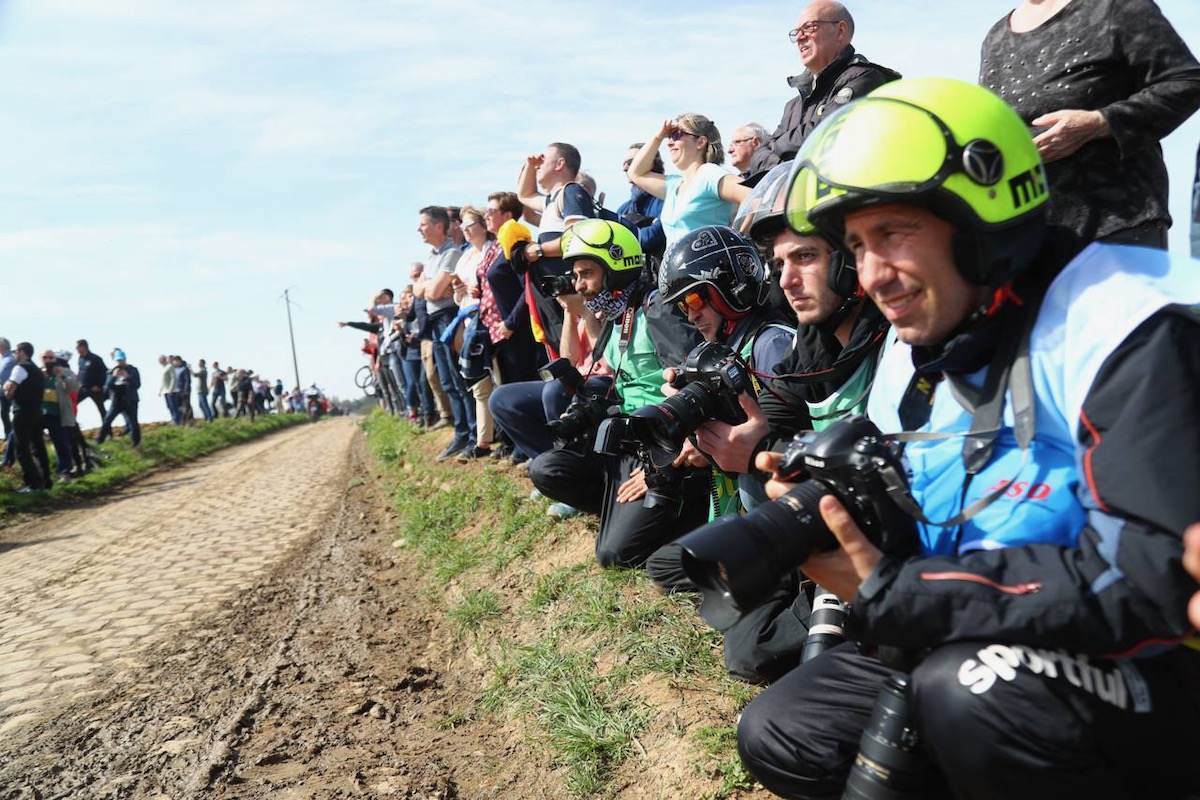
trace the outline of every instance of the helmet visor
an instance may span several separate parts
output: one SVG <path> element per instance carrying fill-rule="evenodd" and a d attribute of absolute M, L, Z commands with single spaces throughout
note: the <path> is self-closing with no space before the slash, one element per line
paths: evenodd
<path fill-rule="evenodd" d="M 777 218 L 782 227 L 785 203 L 787 195 L 792 164 L 787 161 L 775 166 L 757 183 L 737 210 L 731 227 L 743 235 L 754 239 L 757 235 L 756 231 L 762 228 L 765 223 Z"/>
<path fill-rule="evenodd" d="M 886 199 L 891 196 L 900 199 L 938 187 L 951 176 L 971 167 L 967 160 L 976 157 L 972 145 L 989 146 L 994 154 L 990 163 L 982 165 L 983 177 L 995 183 L 1002 173 L 998 149 L 977 140 L 964 147 L 956 142 L 952 133 L 942 120 L 929 111 L 901 100 L 884 97 L 868 97 L 843 107 L 831 115 L 807 141 L 797 157 L 785 208 L 788 223 L 796 230 L 812 229 L 808 215 L 824 205 L 850 193 Z"/>

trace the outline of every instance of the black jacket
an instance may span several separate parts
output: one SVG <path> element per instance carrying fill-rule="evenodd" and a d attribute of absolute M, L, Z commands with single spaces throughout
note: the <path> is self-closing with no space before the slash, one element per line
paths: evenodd
<path fill-rule="evenodd" d="M 104 387 L 107 368 L 101 357 L 93 352 L 78 356 L 78 376 L 81 387 L 87 390 L 95 386 Z"/>
<path fill-rule="evenodd" d="M 1097 656 L 1148 655 L 1172 646 L 1193 631 L 1186 615 L 1187 602 L 1197 584 L 1180 566 L 1181 531 L 1200 516 L 1200 415 L 1196 411 L 1200 382 L 1200 318 L 1194 310 L 1166 309 L 1145 320 L 1105 361 L 1083 403 L 1083 419 L 1078 436 L 1085 454 L 1079 490 L 1092 510 L 1075 548 L 1035 545 L 969 553 L 958 558 L 927 558 L 908 561 L 885 559 L 861 588 L 845 627 L 857 638 L 918 649 L 949 641 L 986 638 Z M 1003 587 L 1037 587 L 1034 593 L 1004 593 Z M 946 603 L 953 594 L 962 601 Z"/>
<path fill-rule="evenodd" d="M 844 51 L 814 79 L 809 71 L 789 78 L 788 82 L 800 95 L 786 103 L 778 129 L 756 151 L 747 170 L 750 175 L 765 172 L 780 162 L 792 160 L 806 137 L 824 118 L 826 114 L 886 83 L 898 79 L 900 74 L 890 69 L 870 62 L 848 45 Z"/>

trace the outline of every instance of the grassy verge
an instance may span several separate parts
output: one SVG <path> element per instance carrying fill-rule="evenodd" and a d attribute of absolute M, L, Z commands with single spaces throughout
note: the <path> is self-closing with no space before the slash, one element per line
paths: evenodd
<path fill-rule="evenodd" d="M 157 467 L 179 463 L 307 420 L 303 414 L 259 415 L 254 422 L 243 419 L 220 418 L 211 423 L 185 427 L 143 425 L 143 434 L 139 449 L 131 448 L 125 437 L 110 440 L 100 447 L 92 446 L 103 458 L 103 465 L 70 482 L 56 484 L 50 491 L 24 495 L 15 492 L 22 485 L 19 466 L 0 474 L 0 518 L 7 514 L 61 505 L 64 500 L 101 495 Z M 54 460 L 53 448 L 47 445 L 52 464 Z"/>
<path fill-rule="evenodd" d="M 545 501 L 529 501 L 529 480 L 520 472 L 495 465 L 436 463 L 432 456 L 443 443 L 439 437 L 420 434 L 403 422 L 376 413 L 363 422 L 376 470 L 393 488 L 392 497 L 398 520 L 394 545 L 412 554 L 425 578 L 423 591 L 443 610 L 439 633 L 479 672 L 480 689 L 474 707 L 445 720 L 448 727 L 487 715 L 515 722 L 525 731 L 524 744 L 548 755 L 568 794 L 581 797 L 614 796 L 636 782 L 642 796 L 717 798 L 759 796 L 737 758 L 734 731 L 736 713 L 758 690 L 728 678 L 722 664 L 719 635 L 703 625 L 689 596 L 663 596 L 640 570 L 600 570 L 592 553 L 595 519 L 583 517 L 558 522 L 546 516 Z"/>

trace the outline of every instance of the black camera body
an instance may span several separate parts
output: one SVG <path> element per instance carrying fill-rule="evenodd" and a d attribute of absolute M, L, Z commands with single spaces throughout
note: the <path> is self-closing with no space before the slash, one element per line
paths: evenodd
<path fill-rule="evenodd" d="M 615 415 L 601 421 L 597 430 L 593 448 L 595 452 L 608 456 L 635 455 L 642 467 L 648 491 L 642 503 L 645 508 L 681 506 L 682 501 L 681 486 L 684 475 L 682 470 L 672 465 L 677 453 L 657 447 L 644 419 L 630 415 Z"/>
<path fill-rule="evenodd" d="M 570 394 L 576 395 L 584 388 L 585 380 L 582 375 L 569 359 L 560 356 L 538 370 L 539 376 L 544 382 L 559 381 Z"/>
<path fill-rule="evenodd" d="M 575 279 L 572 274 L 568 273 L 563 275 L 542 276 L 539 286 L 543 294 L 550 297 L 558 297 L 575 294 Z"/>
<path fill-rule="evenodd" d="M 585 391 L 585 379 L 568 359 L 559 357 L 539 370 L 540 377 L 547 382 L 558 380 L 573 398 L 563 415 L 558 419 L 547 421 L 546 426 L 557 449 L 578 441 L 586 441 L 602 422 L 616 413 L 611 400 L 601 395 Z"/>
<path fill-rule="evenodd" d="M 741 356 L 725 345 L 715 342 L 703 342 L 691 351 L 681 366 L 676 369 L 676 378 L 671 384 L 680 391 L 662 402 L 645 406 L 629 415 L 629 422 L 621 426 L 621 435 L 636 439 L 657 455 L 654 459 L 660 463 L 674 461 L 687 437 L 706 421 L 716 419 L 734 426 L 746 421 L 747 417 L 738 400 L 738 394 L 756 389 L 750 371 Z"/>
<path fill-rule="evenodd" d="M 821 517 L 817 504 L 824 495 L 834 495 L 846 508 L 859 527 L 870 540 L 890 555 L 912 552 L 918 540 L 913 518 L 892 499 L 897 486 L 907 490 L 907 476 L 897 449 L 885 439 L 876 426 L 861 415 L 838 421 L 821 431 L 798 434 L 789 445 L 778 473 L 783 480 L 797 480 L 806 473 L 809 477 L 779 499 L 759 506 L 744 516 L 722 517 L 680 538 L 685 572 L 700 588 L 703 597 L 701 616 L 721 631 L 734 623 L 742 614 L 765 601 L 783 576 L 803 564 L 812 554 L 837 549 L 838 542 Z"/>

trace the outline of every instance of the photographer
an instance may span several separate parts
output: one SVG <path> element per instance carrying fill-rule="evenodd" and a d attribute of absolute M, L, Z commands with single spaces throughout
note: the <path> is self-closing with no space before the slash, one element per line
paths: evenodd
<path fill-rule="evenodd" d="M 730 228 L 722 226 L 705 226 L 684 235 L 668 252 L 659 272 L 659 298 L 662 303 L 674 304 L 706 342 L 720 342 L 741 356 L 755 375 L 769 378 L 791 344 L 796 331 L 788 325 L 783 311 L 765 304 L 767 289 L 764 264 L 752 244 Z M 710 517 L 739 512 L 740 504 L 737 490 L 738 474 L 746 469 L 722 471 L 723 467 L 714 471 Z M 681 461 L 689 466 L 708 467 L 709 459 L 688 441 L 684 443 Z M 751 394 L 740 394 L 737 399 L 743 410 L 755 404 Z M 729 424 L 718 420 L 708 420 L 700 428 Z M 671 370 L 667 375 L 673 378 L 678 370 Z"/>
<path fill-rule="evenodd" d="M 683 470 L 661 487 L 648 487 L 643 467 L 634 455 L 598 455 L 590 445 L 581 453 L 567 447 L 543 453 L 531 462 L 530 478 L 543 495 L 602 517 L 596 543 L 597 559 L 602 566 L 641 566 L 656 548 L 704 522 L 705 473 L 700 470 Z M 602 220 L 584 220 L 567 229 L 562 240 L 563 258 L 572 268 L 577 293 L 581 296 L 588 313 L 603 317 L 602 351 L 615 376 L 607 396 L 582 398 L 563 415 L 588 423 L 589 432 L 596 429 L 609 406 L 616 405 L 626 414 L 664 399 L 661 388 L 663 366 L 651 336 L 647 313 L 650 288 L 643 279 L 643 255 L 635 236 L 621 224 Z"/>
<path fill-rule="evenodd" d="M 874 305 L 861 295 L 852 259 L 809 226 L 800 234 L 788 227 L 783 213 L 791 164 L 783 164 L 766 174 L 740 209 L 735 222 L 764 252 L 800 325 L 789 350 L 774 368 L 774 378 L 765 382 L 755 402 L 745 397 L 746 422 L 735 426 L 716 420 L 707 422 L 697 431 L 697 443 L 724 471 L 740 474 L 743 501 L 748 509 L 765 499 L 761 475 L 754 475 L 753 455 L 788 440 L 800 430 L 821 430 L 835 420 L 862 411 L 889 324 Z M 748 611 L 725 632 L 724 660 L 731 675 L 750 682 L 768 683 L 798 665 L 811 618 L 813 583 L 794 571 L 783 578 L 768 600 Z M 662 585 L 681 590 L 694 588 L 682 573 L 679 546 L 668 546 L 652 559 L 652 574 Z"/>
<path fill-rule="evenodd" d="M 985 89 L 945 79 L 911 79 L 887 85 L 830 116 L 801 150 L 788 206 L 789 220 L 845 242 L 855 256 L 862 286 L 894 326 L 900 341 L 883 355 L 869 401 L 868 412 L 881 431 L 916 430 L 906 445 L 911 497 L 921 509 L 918 556 L 885 555 L 861 530 L 876 527 L 856 500 L 827 490 L 806 505 L 821 521 L 793 514 L 798 538 L 832 530 L 831 548 L 802 560 L 803 572 L 850 603 L 845 629 L 856 640 L 831 649 L 782 678 L 745 708 L 739 724 L 739 750 L 748 769 L 774 792 L 795 797 L 839 797 L 846 782 L 862 797 L 863 781 L 881 796 L 905 776 L 918 785 L 906 796 L 935 797 L 939 790 L 913 777 L 927 758 L 957 798 L 1184 797 L 1200 790 L 1190 757 L 1200 748 L 1200 651 L 1180 644 L 1193 635 L 1185 610 L 1195 584 L 1181 568 L 1183 530 L 1200 515 L 1199 318 L 1200 283 L 1191 267 L 1153 250 L 1093 245 L 1060 270 L 1045 232 L 1046 176 L 1026 127 L 1011 109 Z M 896 666 L 917 660 L 904 694 L 911 717 L 882 732 L 904 767 L 869 774 L 853 757 L 875 699 Z M 758 467 L 773 469 L 780 457 L 763 453 Z M 907 658 L 881 660 L 893 648 Z"/>

